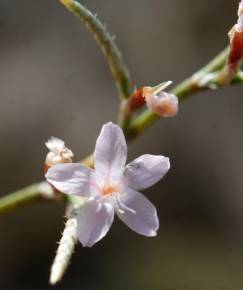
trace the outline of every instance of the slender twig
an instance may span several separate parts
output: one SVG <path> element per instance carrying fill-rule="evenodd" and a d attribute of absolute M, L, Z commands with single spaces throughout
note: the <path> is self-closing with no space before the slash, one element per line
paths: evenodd
<path fill-rule="evenodd" d="M 180 102 L 184 100 L 188 97 L 200 91 L 211 89 L 219 88 L 220 84 L 216 81 L 218 80 L 217 75 L 224 66 L 226 61 L 229 49 L 227 47 L 209 63 L 197 72 L 187 79 L 183 81 L 173 89 L 169 92 L 175 95 L 179 98 Z M 143 132 L 146 128 L 153 124 L 159 117 L 149 110 L 145 110 L 145 111 L 131 121 L 125 132 L 128 139 L 132 139 Z M 231 84 L 238 84 L 243 82 L 242 72 L 238 72 L 231 82 Z"/>
<path fill-rule="evenodd" d="M 239 71 L 241 72 L 238 72 L 234 79 L 233 79 L 231 83 L 234 84 L 238 84 L 243 83 L 243 71 Z"/>
<path fill-rule="evenodd" d="M 34 184 L 7 195 L 0 198 L 0 214 L 4 213 L 11 210 L 15 209 L 18 207 L 31 203 L 42 200 L 50 199 L 54 199 L 55 195 L 52 188 L 49 184 L 45 182 L 42 182 Z"/>
<path fill-rule="evenodd" d="M 38 183 L 32 184 L 26 187 L 11 193 L 0 198 L 0 214 L 13 210 L 18 207 L 20 207 L 31 203 L 36 202 L 43 200 L 54 199 L 58 199 L 63 195 L 60 195 L 57 191 L 56 193 L 53 189 L 47 182 L 43 181 Z M 87 156 L 87 157 L 80 161 L 82 163 L 89 167 L 93 167 L 93 155 L 91 154 Z M 68 198 L 68 202 L 69 204 L 69 200 Z"/>
<path fill-rule="evenodd" d="M 229 46 L 228 46 L 224 49 L 215 57 L 207 64 L 198 71 L 199 74 L 201 72 L 206 74 L 209 73 L 214 72 L 219 70 L 222 69 L 226 62 L 229 51 Z"/>
<path fill-rule="evenodd" d="M 128 98 L 131 92 L 131 86 L 129 73 L 127 68 L 124 63 L 120 52 L 115 42 L 113 37 L 109 34 L 106 28 L 95 15 L 94 15 L 85 7 L 78 2 L 73 0 L 60 0 L 60 2 L 80 20 L 86 27 L 91 33 L 99 45 L 109 65 L 111 71 L 114 78 L 121 98 Z"/>

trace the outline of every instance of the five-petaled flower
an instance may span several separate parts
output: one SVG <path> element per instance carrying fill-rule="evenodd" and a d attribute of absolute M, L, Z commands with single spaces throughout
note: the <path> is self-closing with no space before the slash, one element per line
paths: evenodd
<path fill-rule="evenodd" d="M 141 156 L 125 166 L 127 155 L 127 147 L 125 138 L 121 129 L 116 125 L 110 122 L 104 125 L 97 140 L 94 155 L 94 169 L 89 168 L 77 163 L 72 163 L 58 164 L 49 169 L 46 175 L 48 182 L 61 192 L 85 197 L 86 201 L 81 208 L 77 219 L 78 225 L 78 237 L 83 246 L 90 247 L 104 237 L 110 228 L 114 218 L 114 212 L 129 227 L 137 233 L 147 236 L 155 236 L 159 227 L 159 222 L 156 209 L 150 201 L 138 191 L 149 187 L 156 183 L 166 174 L 170 167 L 169 158 L 162 156 L 150 155 L 146 154 Z"/>

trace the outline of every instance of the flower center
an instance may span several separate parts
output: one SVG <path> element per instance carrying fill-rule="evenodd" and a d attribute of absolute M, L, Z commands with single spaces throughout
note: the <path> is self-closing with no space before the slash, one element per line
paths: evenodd
<path fill-rule="evenodd" d="M 108 186 L 104 186 L 101 190 L 101 194 L 104 195 L 111 195 L 113 193 L 118 191 L 118 188 L 115 186 L 106 185 Z"/>

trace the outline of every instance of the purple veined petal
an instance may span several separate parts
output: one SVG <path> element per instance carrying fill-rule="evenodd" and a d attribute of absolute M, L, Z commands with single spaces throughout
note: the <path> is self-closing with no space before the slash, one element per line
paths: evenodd
<path fill-rule="evenodd" d="M 159 226 L 159 222 L 156 209 L 155 207 L 145 196 L 138 192 L 131 189 L 127 188 L 125 192 L 119 195 L 119 200 L 117 200 L 117 205 L 115 209 L 116 213 L 121 220 L 130 228 L 134 231 L 142 235 L 150 237 L 156 236 Z"/>
<path fill-rule="evenodd" d="M 122 129 L 118 126 L 110 122 L 103 126 L 100 134 L 96 141 L 96 145 L 94 153 L 94 162 L 97 179 L 100 184 L 106 178 L 106 182 L 119 180 L 123 172 L 126 161 L 127 153 L 127 147 L 125 138 Z"/>
<path fill-rule="evenodd" d="M 111 204 L 102 202 L 95 199 L 91 199 L 86 202 L 81 208 L 77 219 L 78 227 L 78 238 L 84 247 L 91 247 L 105 236 L 110 228 L 114 219 L 114 209 Z"/>
<path fill-rule="evenodd" d="M 170 166 L 169 158 L 163 156 L 159 156 L 146 154 L 139 157 L 134 160 L 127 165 L 125 170 L 124 177 L 124 182 L 127 186 L 136 190 L 139 190 L 147 188 L 158 182 L 169 170 Z"/>
<path fill-rule="evenodd" d="M 66 194 L 70 194 L 77 195 L 85 197 L 89 197 L 97 194 L 98 190 L 97 186 L 95 182 L 93 170 L 78 163 L 67 163 L 65 164 L 57 164 L 52 167 L 47 171 L 46 176 L 47 181 L 57 189 L 62 192 Z"/>

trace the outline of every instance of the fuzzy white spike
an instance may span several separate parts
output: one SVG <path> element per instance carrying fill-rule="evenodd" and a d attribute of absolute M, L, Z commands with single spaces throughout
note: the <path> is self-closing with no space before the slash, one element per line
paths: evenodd
<path fill-rule="evenodd" d="M 75 217 L 71 218 L 69 218 L 66 222 L 64 231 L 63 232 L 61 240 L 60 240 L 55 259 L 51 268 L 50 280 L 50 284 L 54 285 L 61 280 L 69 264 L 72 255 L 74 250 L 75 245 L 77 241 L 77 221 Z"/>

